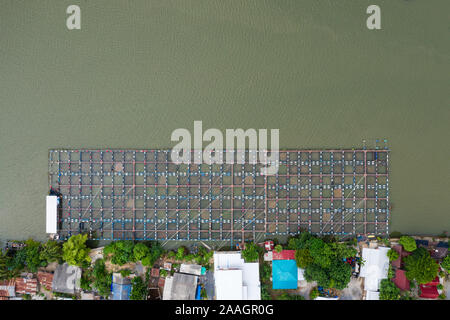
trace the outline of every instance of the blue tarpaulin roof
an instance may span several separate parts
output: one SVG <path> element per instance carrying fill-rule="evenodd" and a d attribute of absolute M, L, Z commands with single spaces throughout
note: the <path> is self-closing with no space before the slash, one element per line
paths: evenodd
<path fill-rule="evenodd" d="M 112 283 L 112 300 L 129 300 L 130 295 L 131 291 L 131 284 L 122 284 Z"/>
<path fill-rule="evenodd" d="M 273 289 L 297 289 L 298 281 L 298 272 L 296 262 L 295 260 L 273 260 L 272 265 L 272 275 Z"/>

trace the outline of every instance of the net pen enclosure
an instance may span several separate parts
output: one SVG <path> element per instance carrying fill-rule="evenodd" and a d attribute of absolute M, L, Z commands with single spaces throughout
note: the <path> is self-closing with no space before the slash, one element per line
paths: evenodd
<path fill-rule="evenodd" d="M 247 241 L 261 241 L 270 237 L 295 235 L 304 230 L 319 235 L 347 236 L 363 234 L 388 235 L 390 213 L 389 200 L 389 149 L 295 150 L 278 150 L 278 172 L 273 175 L 262 175 L 260 169 L 265 165 L 249 161 L 249 150 L 243 152 L 241 161 L 219 164 L 176 164 L 171 162 L 171 149 L 143 150 L 118 149 L 90 150 L 73 150 L 59 149 L 49 151 L 49 187 L 59 193 L 61 202 L 58 216 L 57 233 L 62 240 L 79 233 L 89 233 L 92 239 L 103 240 L 193 240 L 242 242 Z"/>

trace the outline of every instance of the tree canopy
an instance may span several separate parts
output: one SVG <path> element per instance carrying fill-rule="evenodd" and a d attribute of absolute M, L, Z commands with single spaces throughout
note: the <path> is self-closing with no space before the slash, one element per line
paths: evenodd
<path fill-rule="evenodd" d="M 103 251 L 105 255 L 111 255 L 111 263 L 119 265 L 123 265 L 134 260 L 134 245 L 133 241 L 129 240 L 121 240 L 112 242 L 106 246 Z"/>
<path fill-rule="evenodd" d="M 112 274 L 107 271 L 104 260 L 103 259 L 99 259 L 95 261 L 94 268 L 93 267 L 92 275 L 94 279 L 93 283 L 92 283 L 94 288 L 96 289 L 98 293 L 104 297 L 108 297 L 110 294 L 112 279 Z"/>
<path fill-rule="evenodd" d="M 331 242 L 326 242 L 322 239 L 303 231 L 299 237 L 290 239 L 287 247 L 296 249 L 295 259 L 298 267 L 305 269 L 305 279 L 308 281 L 317 281 L 318 285 L 323 287 L 341 289 L 345 288 L 350 280 L 352 271 L 350 265 L 345 262 L 345 259 L 356 255 L 356 249 L 344 243 L 333 242 L 333 239 L 327 239 Z"/>
<path fill-rule="evenodd" d="M 52 240 L 48 240 L 47 242 L 42 245 L 40 253 L 40 259 L 49 263 L 55 262 L 59 261 L 62 257 L 62 248 L 60 244 L 56 241 Z"/>
<path fill-rule="evenodd" d="M 70 237 L 63 245 L 63 254 L 62 258 L 70 265 L 82 267 L 90 263 L 91 260 L 89 256 L 90 249 L 86 245 L 87 238 L 87 234 L 79 234 Z"/>
<path fill-rule="evenodd" d="M 442 268 L 448 272 L 450 272 L 450 255 L 447 255 L 444 259 L 441 264 Z"/>
<path fill-rule="evenodd" d="M 295 258 L 298 267 L 304 269 L 310 264 L 314 261 L 310 254 L 309 250 L 307 249 L 297 249 L 295 253 Z"/>
<path fill-rule="evenodd" d="M 132 300 L 146 300 L 148 291 L 146 283 L 143 281 L 141 277 L 137 276 L 132 279 L 132 288 L 130 296 L 131 301 Z"/>
<path fill-rule="evenodd" d="M 242 250 L 242 255 L 246 263 L 247 262 L 253 262 L 258 261 L 259 257 L 260 247 L 258 247 L 255 243 L 251 242 L 249 242 L 245 244 L 245 248 L 246 249 Z"/>
<path fill-rule="evenodd" d="M 415 239 L 409 236 L 401 236 L 399 242 L 407 252 L 412 252 L 417 249 L 417 245 L 416 244 Z"/>
<path fill-rule="evenodd" d="M 416 280 L 420 284 L 425 284 L 435 279 L 437 275 L 439 270 L 439 266 L 426 249 L 422 248 L 418 248 L 410 255 L 404 258 L 405 264 L 406 273 L 406 277 L 410 280 Z"/>
<path fill-rule="evenodd" d="M 400 293 L 400 289 L 391 281 L 387 279 L 382 279 L 380 283 L 380 290 L 379 288 L 380 294 L 380 300 L 399 300 L 401 296 Z"/>
<path fill-rule="evenodd" d="M 392 249 L 390 249 L 387 253 L 387 257 L 388 257 L 390 261 L 394 261 L 398 259 L 399 255 L 398 252 Z"/>

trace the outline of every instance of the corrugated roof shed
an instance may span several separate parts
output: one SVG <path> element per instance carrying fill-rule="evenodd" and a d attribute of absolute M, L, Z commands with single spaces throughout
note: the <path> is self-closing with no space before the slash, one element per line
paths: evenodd
<path fill-rule="evenodd" d="M 49 291 L 52 291 L 53 274 L 51 273 L 38 271 L 37 278 L 40 286 L 44 288 Z"/>
<path fill-rule="evenodd" d="M 193 264 L 181 264 L 180 268 L 180 272 L 183 273 L 198 275 L 201 275 L 202 267 L 201 265 Z"/>
<path fill-rule="evenodd" d="M 6 280 L 0 281 L 0 296 L 3 297 L 14 297 L 15 295 L 15 280 L 13 279 L 9 280 Z"/>
<path fill-rule="evenodd" d="M 113 283 L 112 286 L 112 300 L 129 300 L 130 295 L 132 287 L 131 284 L 123 284 Z"/>
<path fill-rule="evenodd" d="M 436 286 L 430 286 L 420 285 L 421 293 L 420 297 L 423 298 L 436 299 L 439 295 L 438 291 Z"/>
<path fill-rule="evenodd" d="M 75 290 L 79 289 L 79 284 L 81 277 L 81 268 L 75 266 L 71 266 L 66 263 L 57 266 L 54 275 L 52 285 L 53 291 L 58 292 L 70 294 L 74 294 Z"/>
<path fill-rule="evenodd" d="M 37 292 L 37 288 L 38 284 L 37 279 L 33 278 L 30 279 L 26 278 L 16 278 L 16 293 L 23 294 L 34 294 Z"/>
<path fill-rule="evenodd" d="M 169 290 L 164 290 L 163 300 L 195 300 L 196 291 L 198 279 L 198 276 L 187 274 L 175 273 L 171 281 L 171 287 L 167 278 L 165 287 L 169 285 Z"/>

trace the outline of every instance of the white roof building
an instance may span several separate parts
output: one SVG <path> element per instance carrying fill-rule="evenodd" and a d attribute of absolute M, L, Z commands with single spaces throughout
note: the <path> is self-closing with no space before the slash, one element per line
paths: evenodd
<path fill-rule="evenodd" d="M 372 291 L 367 291 L 366 294 L 366 299 L 364 300 L 379 300 L 379 294 L 381 293 Z"/>
<path fill-rule="evenodd" d="M 259 263 L 245 263 L 241 256 L 241 252 L 214 252 L 214 271 L 216 298 L 218 300 L 261 300 L 261 294 L 259 274 Z"/>
<path fill-rule="evenodd" d="M 362 258 L 364 263 L 361 268 L 360 277 L 365 278 L 364 284 L 364 288 L 367 292 L 371 291 L 376 293 L 379 289 L 379 286 L 382 279 L 387 279 L 388 275 L 389 264 L 389 260 L 387 256 L 387 252 L 391 249 L 386 247 L 379 247 L 378 249 L 364 248 L 362 250 Z"/>
<path fill-rule="evenodd" d="M 57 215 L 58 201 L 58 197 L 56 196 L 46 196 L 46 233 L 51 234 L 56 234 L 57 232 Z"/>

